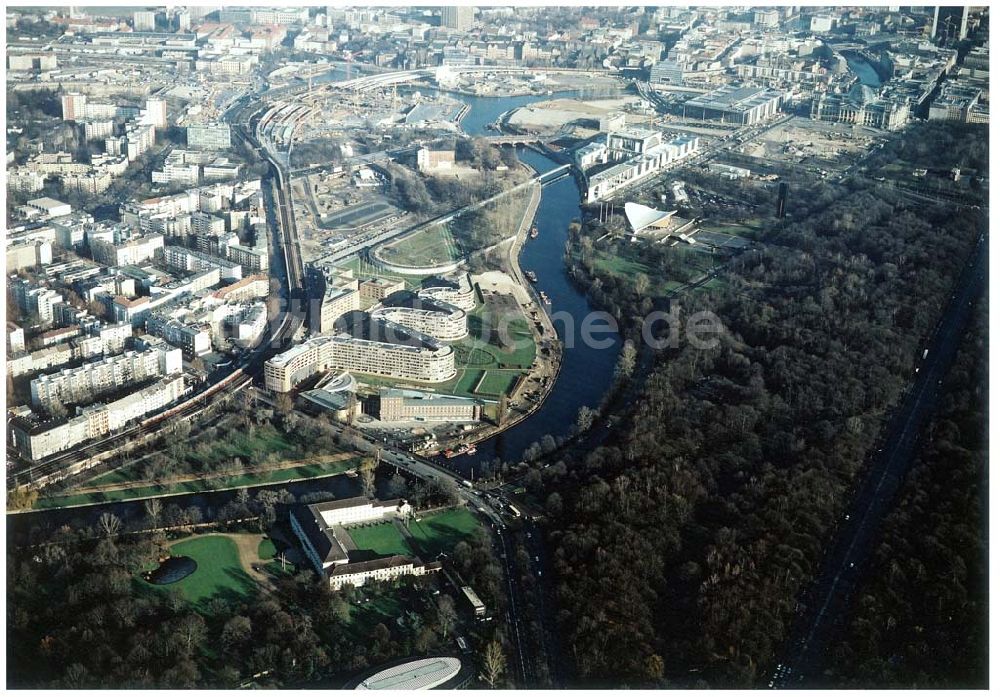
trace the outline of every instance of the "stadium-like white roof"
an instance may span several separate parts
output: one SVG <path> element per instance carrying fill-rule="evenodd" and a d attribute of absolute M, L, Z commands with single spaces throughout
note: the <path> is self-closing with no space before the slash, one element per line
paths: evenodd
<path fill-rule="evenodd" d="M 461 668 L 461 662 L 458 658 L 441 656 L 416 660 L 381 671 L 362 681 L 355 690 L 378 690 L 382 689 L 399 690 L 425 690 L 441 685 L 458 674 Z"/>
<path fill-rule="evenodd" d="M 630 202 L 625 204 L 624 208 L 626 217 L 634 232 L 637 233 L 648 227 L 653 226 L 659 227 L 665 225 L 669 220 L 677 211 L 664 212 L 639 204 Z"/>

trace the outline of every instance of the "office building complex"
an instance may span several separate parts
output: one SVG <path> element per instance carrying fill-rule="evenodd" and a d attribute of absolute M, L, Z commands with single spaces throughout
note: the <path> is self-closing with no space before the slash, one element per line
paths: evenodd
<path fill-rule="evenodd" d="M 450 395 L 445 395 L 416 390 L 384 388 L 380 392 L 378 402 L 378 418 L 383 421 L 466 421 L 471 422 L 478 421 L 482 414 L 482 405 L 478 400 Z"/>
<path fill-rule="evenodd" d="M 351 561 L 348 549 L 352 546 L 342 526 L 404 518 L 411 514 L 411 506 L 404 500 L 375 501 L 362 497 L 295 506 L 290 513 L 290 524 L 305 554 L 318 574 L 328 581 L 333 590 L 339 590 L 348 584 L 359 588 L 369 581 L 385 581 L 405 575 L 421 575 L 439 570 L 440 563 L 425 564 L 417 558 L 396 555 L 365 561 Z"/>
<path fill-rule="evenodd" d="M 459 32 L 465 32 L 472 28 L 475 12 L 475 8 L 471 6 L 447 6 L 442 8 L 441 13 L 441 26 Z"/>
<path fill-rule="evenodd" d="M 187 126 L 187 147 L 194 149 L 217 150 L 231 148 L 231 134 L 229 124 L 221 123 L 207 123 L 203 124 Z"/>
<path fill-rule="evenodd" d="M 740 87 L 727 85 L 687 101 L 683 107 L 683 116 L 738 125 L 753 125 L 777 114 L 781 106 L 782 96 L 780 92 L 758 87 Z"/>

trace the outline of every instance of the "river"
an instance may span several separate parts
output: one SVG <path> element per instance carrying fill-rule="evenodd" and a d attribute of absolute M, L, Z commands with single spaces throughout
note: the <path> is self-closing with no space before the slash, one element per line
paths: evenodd
<path fill-rule="evenodd" d="M 882 83 L 876 70 L 868 61 L 859 54 L 854 52 L 844 52 L 844 56 L 851 72 L 857 75 L 861 84 L 877 89 Z"/>
<path fill-rule="evenodd" d="M 621 342 L 617 335 L 596 334 L 609 344 L 603 348 L 588 346 L 581 339 L 582 322 L 593 310 L 585 296 L 572 285 L 567 275 L 563 256 L 570 221 L 581 218 L 580 193 L 573 177 L 567 177 L 544 188 L 536 220 L 540 236 L 526 242 L 519 257 L 522 269 L 536 272 L 539 280 L 537 287 L 551 298 L 555 327 L 565 346 L 561 371 L 549 395 L 538 411 L 504 432 L 479 444 L 475 455 L 458 457 L 448 461 L 448 466 L 468 474 L 474 466 L 499 458 L 510 461 L 517 461 L 528 446 L 548 435 L 558 438 L 570 435 L 581 406 L 596 407 L 611 384 Z M 94 524 L 101 512 L 110 510 L 127 523 L 139 524 L 145 519 L 142 501 L 130 503 L 109 503 L 74 509 L 46 510 L 7 516 L 8 535 L 27 533 L 34 525 L 49 528 L 68 523 L 75 527 Z M 468 134 L 480 135 L 488 132 L 485 127 L 506 111 L 527 103 L 553 98 L 545 95 L 504 98 L 472 97 L 461 95 L 460 99 L 471 106 L 461 124 Z M 329 491 L 339 498 L 359 494 L 358 479 L 335 476 L 311 481 L 271 485 L 259 488 L 285 489 L 298 496 L 311 492 Z M 162 499 L 164 506 L 174 504 L 184 508 L 199 507 L 205 520 L 210 520 L 214 512 L 235 498 L 236 491 L 172 496 Z M 559 165 L 554 161 L 533 151 L 521 149 L 519 154 L 523 162 L 542 173 Z"/>
<path fill-rule="evenodd" d="M 468 473 L 473 466 L 498 458 L 516 462 L 530 445 L 548 435 L 558 438 L 569 435 L 581 406 L 596 407 L 610 386 L 621 345 L 618 335 L 596 335 L 609 340 L 603 349 L 587 345 L 581 338 L 581 328 L 584 321 L 594 310 L 585 296 L 569 280 L 563 259 L 570 221 L 582 218 L 579 190 L 573 177 L 567 177 L 544 188 L 536 219 L 540 236 L 526 242 L 520 255 L 522 270 L 535 272 L 538 277 L 537 287 L 551 298 L 554 324 L 564 347 L 562 368 L 550 393 L 538 411 L 500 434 L 477 445 L 477 454 L 452 459 L 447 464 Z M 502 114 L 519 106 L 572 93 L 556 95 L 499 98 L 459 96 L 471 108 L 462 120 L 462 130 L 472 135 L 488 134 L 486 127 Z M 556 162 L 531 150 L 519 149 L 520 159 L 538 172 L 548 171 L 558 166 Z"/>

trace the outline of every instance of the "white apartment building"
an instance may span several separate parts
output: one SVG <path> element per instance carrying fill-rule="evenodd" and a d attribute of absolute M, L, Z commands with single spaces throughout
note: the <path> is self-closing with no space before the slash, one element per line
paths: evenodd
<path fill-rule="evenodd" d="M 242 278 L 242 270 L 240 264 L 215 256 L 202 253 L 183 247 L 169 245 L 164 248 L 164 261 L 168 266 L 185 271 L 198 271 L 218 269 L 223 280 L 238 280 Z"/>
<path fill-rule="evenodd" d="M 421 336 L 399 325 L 370 318 L 369 327 L 358 336 L 345 332 L 339 334 L 317 336 L 276 356 L 265 363 L 265 387 L 275 392 L 287 392 L 312 375 L 331 369 L 338 369 L 424 382 L 443 382 L 455 376 L 454 349 L 428 336 Z"/>
<path fill-rule="evenodd" d="M 456 307 L 428 299 L 413 296 L 412 301 L 405 303 L 388 305 L 392 298 L 371 311 L 372 318 L 387 320 L 443 341 L 457 341 L 468 335 L 468 324 L 466 312 Z"/>
<path fill-rule="evenodd" d="M 85 441 L 103 436 L 153 412 L 158 411 L 178 400 L 186 392 L 183 375 L 165 378 L 150 386 L 108 404 L 95 404 L 80 410 L 76 416 L 66 419 L 37 423 L 19 418 L 12 420 L 12 432 L 15 446 L 24 457 L 36 461 L 71 448 Z"/>
<path fill-rule="evenodd" d="M 147 234 L 119 244 L 102 240 L 91 240 L 90 245 L 91 252 L 95 261 L 107 266 L 122 266 L 135 264 L 152 259 L 156 256 L 158 250 L 164 249 L 164 236 L 160 234 Z"/>
<path fill-rule="evenodd" d="M 32 405 L 50 411 L 55 404 L 67 405 L 92 401 L 103 394 L 152 378 L 180 373 L 182 369 L 182 357 L 179 349 L 163 345 L 140 352 L 129 351 L 117 356 L 108 357 L 96 362 L 86 364 L 74 369 L 65 369 L 57 373 L 41 376 L 31 381 L 30 386 Z"/>
<path fill-rule="evenodd" d="M 53 322 L 53 308 L 56 303 L 63 302 L 63 298 L 59 292 L 46 287 L 34 287 L 29 281 L 11 275 L 9 287 L 20 309 L 27 314 L 36 314 L 42 323 Z"/>
<path fill-rule="evenodd" d="M 29 239 L 17 240 L 8 239 L 6 251 L 6 264 L 8 272 L 15 271 L 34 266 L 50 264 L 52 260 L 52 246 L 50 242 L 45 240 L 33 240 Z"/>

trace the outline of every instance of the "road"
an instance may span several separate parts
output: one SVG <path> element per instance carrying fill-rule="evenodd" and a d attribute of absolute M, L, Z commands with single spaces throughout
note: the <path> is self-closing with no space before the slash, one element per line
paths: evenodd
<path fill-rule="evenodd" d="M 913 460 L 921 431 L 933 412 L 938 396 L 938 388 L 952 363 L 975 303 L 985 289 L 988 256 L 986 234 L 981 233 L 974 251 L 959 277 L 952 296 L 926 347 L 927 355 L 919 363 L 914 381 L 885 431 L 883 445 L 873 457 L 870 469 L 845 515 L 823 562 L 818 576 L 803 603 L 805 611 L 794 623 L 781 660 L 769 675 L 768 686 L 778 688 L 816 688 L 822 686 L 821 672 L 828 657 L 826 649 L 834 634 L 847 618 L 851 595 L 862 575 L 866 562 L 877 541 L 881 522 L 894 504 L 896 493 Z"/>

